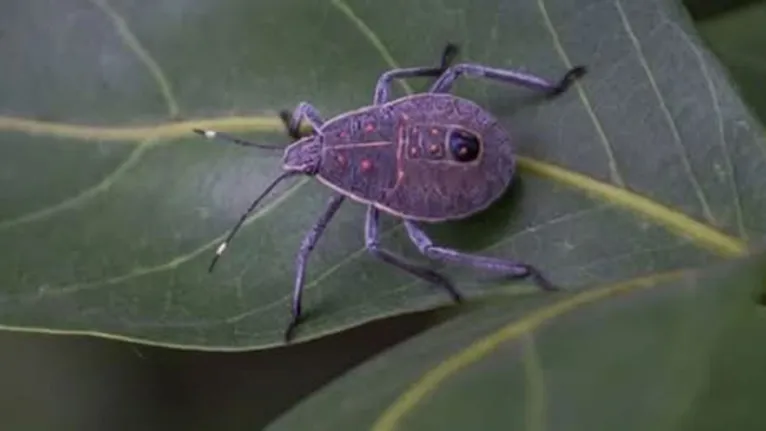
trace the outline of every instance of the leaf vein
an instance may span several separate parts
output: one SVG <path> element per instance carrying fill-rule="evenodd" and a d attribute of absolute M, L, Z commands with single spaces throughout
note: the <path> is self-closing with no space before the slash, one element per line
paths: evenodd
<path fill-rule="evenodd" d="M 611 143 L 608 139 L 599 119 L 596 115 L 581 83 L 576 81 L 573 85 L 577 90 L 580 100 L 589 116 L 594 124 L 597 133 L 603 145 L 608 161 L 608 165 L 612 179 L 619 187 L 624 187 L 625 183 L 617 165 Z M 536 0 L 539 9 L 543 17 L 547 29 L 551 35 L 554 47 L 561 59 L 568 68 L 572 68 L 573 66 L 561 43 L 557 32 L 549 16 L 544 0 Z"/>
<path fill-rule="evenodd" d="M 624 28 L 633 45 L 640 63 L 646 74 L 649 82 L 657 98 L 672 134 L 674 142 L 677 146 L 681 157 L 682 163 L 687 174 L 689 180 L 702 207 L 704 216 L 710 224 L 715 224 L 715 219 L 703 190 L 691 166 L 687 152 L 675 122 L 659 89 L 653 74 L 649 66 L 640 43 L 633 30 L 619 0 L 614 2 Z"/>
<path fill-rule="evenodd" d="M 166 102 L 169 112 L 171 118 L 176 118 L 179 113 L 179 109 L 178 104 L 173 94 L 170 84 L 161 68 L 149 53 L 141 44 L 138 39 L 132 32 L 126 22 L 109 4 L 106 0 L 88 0 L 102 10 L 112 21 L 116 29 L 119 36 L 125 44 L 139 59 L 148 69 L 159 88 L 162 95 Z"/>
<path fill-rule="evenodd" d="M 535 344 L 534 335 L 530 333 L 523 336 L 523 364 L 525 380 L 525 428 L 529 431 L 544 431 L 546 427 L 545 420 L 546 401 L 544 373 Z"/>
<path fill-rule="evenodd" d="M 208 249 L 216 246 L 226 237 L 227 233 L 225 233 L 193 250 L 163 263 L 148 267 L 137 268 L 129 272 L 104 279 L 82 283 L 78 283 L 45 289 L 34 294 L 18 295 L 21 298 L 39 299 L 43 296 L 54 297 L 89 290 L 107 285 L 111 285 L 147 275 L 174 269 L 200 255 Z M 280 206 L 292 196 L 303 186 L 308 183 L 308 179 L 302 179 L 255 213 L 243 224 L 243 228 L 270 213 Z"/>
<path fill-rule="evenodd" d="M 679 249 L 687 245 L 680 242 L 656 247 L 649 248 L 635 249 L 628 252 L 619 254 L 613 253 L 601 258 L 592 260 L 582 265 L 572 266 L 564 269 L 572 269 L 579 272 L 589 274 L 588 270 L 599 265 L 610 264 L 621 260 L 630 259 L 640 256 Z"/>
<path fill-rule="evenodd" d="M 519 167 L 537 175 L 551 179 L 583 191 L 588 194 L 618 205 L 635 212 L 679 235 L 688 238 L 698 244 L 718 254 L 729 256 L 739 256 L 747 251 L 746 244 L 739 239 L 728 235 L 694 219 L 679 211 L 666 206 L 641 195 L 592 178 L 585 175 L 564 169 L 552 164 L 519 156 Z"/>
<path fill-rule="evenodd" d="M 223 319 L 212 319 L 202 320 L 197 318 L 191 321 L 132 323 L 131 326 L 145 328 L 181 328 L 194 327 L 201 330 L 240 322 L 247 317 L 285 303 L 293 296 L 286 294 L 283 298 L 240 314 Z M 504 284 L 492 289 L 487 296 L 500 295 L 518 295 L 527 293 L 517 289 L 523 285 L 524 281 L 513 281 L 508 284 Z M 417 285 L 425 283 L 421 280 L 416 278 L 400 284 L 375 297 L 378 300 L 390 298 Z M 305 324 L 321 329 L 326 323 L 328 328 L 334 326 L 337 322 L 338 314 L 331 315 L 320 315 Z M 376 310 L 369 307 L 365 302 L 344 307 L 344 313 L 354 312 L 354 314 L 371 314 Z M 599 263 L 607 263 L 630 257 L 630 253 L 612 255 L 600 260 Z M 683 245 L 675 244 L 671 246 L 642 250 L 634 255 L 652 252 L 668 250 L 681 247 Z M 277 329 L 259 332 L 259 339 L 282 334 L 284 329 Z M 369 321 L 390 316 L 390 314 L 383 313 L 364 321 Z M 529 291 L 535 294 L 540 290 L 528 281 Z M 630 279 L 626 282 L 645 278 L 647 276 L 639 276 Z M 577 269 L 583 267 L 573 266 L 561 267 L 565 269 Z M 317 333 L 313 333 L 312 338 L 320 337 Z M 615 283 L 622 283 L 622 281 L 615 281 Z M 401 226 L 396 224 L 395 228 Z M 385 233 L 390 233 L 391 229 Z"/>
<path fill-rule="evenodd" d="M 533 173 L 618 204 L 664 226 L 668 227 L 674 232 L 691 238 L 699 244 L 726 255 L 739 255 L 745 251 L 746 245 L 738 239 L 727 235 L 697 221 L 678 211 L 631 191 L 592 178 L 586 175 L 527 157 L 519 156 L 519 167 Z M 26 131 L 32 133 L 74 137 L 87 137 L 93 139 L 110 139 L 119 140 L 151 137 L 167 139 L 187 135 L 190 127 L 206 128 L 229 131 L 281 131 L 283 126 L 279 118 L 265 117 L 227 117 L 215 119 L 203 119 L 185 122 L 142 127 L 115 129 L 77 126 L 59 123 L 50 123 L 25 119 L 4 117 L 0 116 L 0 130 Z"/>
<path fill-rule="evenodd" d="M 602 207 L 595 207 L 566 214 L 526 228 L 500 240 L 484 248 L 484 250 L 488 250 L 510 241 L 526 233 L 533 233 L 541 228 L 566 221 L 591 213 L 596 210 L 600 210 Z M 320 286 L 323 281 L 334 273 L 354 262 L 362 256 L 366 250 L 364 246 L 349 254 L 334 265 L 331 266 L 309 283 L 304 286 L 304 292 L 308 292 L 318 286 Z M 264 305 L 257 307 L 227 318 L 225 322 L 229 324 L 238 322 L 248 317 L 273 308 L 288 301 L 292 298 L 292 294 L 286 294 L 281 298 Z M 381 240 L 392 234 L 403 225 L 398 223 L 381 233 Z M 419 280 L 415 280 L 395 289 L 398 290 L 404 286 L 417 283 Z"/>
<path fill-rule="evenodd" d="M 723 116 L 715 86 L 701 51 L 689 38 L 686 32 L 670 21 L 667 21 L 671 26 L 682 38 L 687 44 L 695 55 L 701 68 L 704 77 L 710 94 L 713 108 L 716 114 L 719 136 L 719 145 L 721 149 L 731 189 L 738 231 L 741 238 L 747 239 L 748 235 L 744 223 L 740 192 L 737 183 L 733 165 L 730 158 L 728 144 L 725 135 Z"/>
<path fill-rule="evenodd" d="M 311 291 L 325 279 L 334 273 L 362 256 L 367 249 L 363 247 L 352 252 L 338 262 L 327 269 L 310 282 L 304 286 L 304 292 Z M 288 301 L 292 298 L 292 292 L 276 300 L 264 305 L 246 311 L 230 317 L 225 320 L 225 323 L 229 324 L 238 322 L 248 317 L 273 308 Z M 394 232 L 399 227 L 403 225 L 399 223 L 380 233 L 381 240 Z"/>
<path fill-rule="evenodd" d="M 0 116 L 0 131 L 20 132 L 40 136 L 50 136 L 100 142 L 107 141 L 145 140 L 150 139 L 164 140 L 181 138 L 186 136 L 193 137 L 191 130 L 195 128 L 224 130 L 231 132 L 241 131 L 254 132 L 271 132 L 282 131 L 284 127 L 280 119 L 276 116 L 234 117 L 226 117 L 215 119 L 201 119 L 153 125 L 125 127 L 93 126 L 42 121 L 17 117 Z"/>
<path fill-rule="evenodd" d="M 358 16 L 354 12 L 344 0 L 331 0 L 331 4 L 335 7 L 354 24 L 361 33 L 368 39 L 391 69 L 395 69 L 400 68 L 384 44 L 374 31 Z M 413 91 L 406 81 L 399 79 L 398 82 L 407 93 L 411 94 Z"/>
<path fill-rule="evenodd" d="M 75 195 L 67 198 L 55 204 L 19 216 L 5 221 L 0 221 L 0 231 L 1 231 L 31 222 L 40 220 L 56 214 L 63 211 L 76 208 L 84 204 L 91 199 L 105 192 L 124 176 L 128 171 L 138 163 L 145 152 L 151 147 L 156 146 L 157 142 L 148 140 L 137 145 L 124 161 L 111 172 L 104 177 L 99 183 L 81 191 Z"/>
<path fill-rule="evenodd" d="M 677 278 L 682 275 L 684 271 L 673 271 L 660 274 L 656 274 L 585 291 L 540 308 L 526 316 L 504 326 L 455 353 L 424 374 L 389 406 L 375 422 L 371 429 L 375 431 L 394 430 L 399 422 L 430 394 L 437 390 L 442 383 L 463 369 L 482 359 L 501 345 L 518 339 L 523 336 L 531 334 L 543 325 L 548 323 L 565 314 L 604 299 L 621 294 L 628 294 L 635 290 L 657 287 L 661 282 Z"/>

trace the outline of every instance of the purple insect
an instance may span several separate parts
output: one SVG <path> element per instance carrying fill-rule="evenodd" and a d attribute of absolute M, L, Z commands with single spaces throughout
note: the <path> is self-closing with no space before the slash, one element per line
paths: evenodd
<path fill-rule="evenodd" d="M 450 280 L 433 270 L 413 263 L 387 250 L 380 244 L 378 226 L 381 211 L 401 218 L 411 240 L 424 255 L 432 259 L 499 272 L 511 278 L 531 277 L 542 290 L 558 290 L 532 266 L 523 262 L 468 254 L 434 244 L 416 222 L 432 223 L 466 218 L 485 209 L 502 195 L 511 182 L 515 171 L 515 159 L 510 137 L 493 116 L 473 102 L 448 93 L 457 78 L 464 75 L 524 86 L 554 96 L 562 93 L 587 71 L 583 66 L 572 67 L 558 82 L 550 82 L 537 76 L 470 63 L 451 65 L 457 53 L 456 45 L 448 44 L 443 51 L 439 67 L 421 67 L 389 70 L 379 77 L 375 90 L 373 104 L 325 121 L 311 104 L 302 101 L 291 115 L 286 110 L 279 113 L 289 134 L 296 141 L 285 148 L 255 143 L 215 131 L 194 129 L 196 133 L 211 139 L 216 138 L 243 146 L 284 150 L 283 172 L 253 202 L 219 247 L 210 265 L 210 272 L 235 234 L 260 201 L 283 179 L 299 175 L 312 176 L 334 191 L 322 215 L 304 238 L 297 255 L 291 320 L 285 332 L 285 342 L 290 342 L 294 330 L 301 320 L 301 301 L 308 257 L 328 224 L 346 198 L 366 205 L 365 246 L 374 256 L 415 276 L 441 287 L 458 303 L 463 299 Z M 391 80 L 412 77 L 438 77 L 427 92 L 389 100 Z M 306 120 L 315 132 L 303 137 L 299 131 L 300 120 Z"/>

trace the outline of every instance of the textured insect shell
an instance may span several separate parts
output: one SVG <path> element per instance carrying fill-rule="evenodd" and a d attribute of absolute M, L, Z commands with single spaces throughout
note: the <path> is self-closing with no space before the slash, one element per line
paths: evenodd
<path fill-rule="evenodd" d="M 338 116 L 327 121 L 319 131 L 323 141 L 320 167 L 316 177 L 327 186 L 359 202 L 373 205 L 383 211 L 408 219 L 429 222 L 435 222 L 465 218 L 485 209 L 501 196 L 512 181 L 515 169 L 515 159 L 510 137 L 493 116 L 473 102 L 450 94 L 423 93 L 400 98 L 378 106 L 368 106 Z M 458 162 L 451 154 L 447 137 L 453 128 L 461 128 L 479 136 L 481 148 L 478 157 L 470 162 Z"/>

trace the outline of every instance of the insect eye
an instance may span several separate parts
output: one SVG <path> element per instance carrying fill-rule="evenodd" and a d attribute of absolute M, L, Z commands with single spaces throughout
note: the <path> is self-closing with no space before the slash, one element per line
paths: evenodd
<path fill-rule="evenodd" d="M 453 130 L 449 136 L 449 148 L 451 153 L 456 160 L 463 162 L 469 162 L 475 160 L 478 156 L 480 152 L 480 142 L 476 136 L 467 132 L 459 130 Z"/>

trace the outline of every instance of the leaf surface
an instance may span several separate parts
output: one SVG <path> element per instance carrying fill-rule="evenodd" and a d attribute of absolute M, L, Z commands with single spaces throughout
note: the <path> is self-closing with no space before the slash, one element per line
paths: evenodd
<path fill-rule="evenodd" d="M 706 271 L 680 271 L 553 298 L 495 298 L 490 305 L 477 308 L 405 342 L 348 373 L 306 399 L 266 428 L 270 431 L 293 429 L 449 430 L 558 429 L 574 430 L 625 429 L 717 430 L 731 427 L 748 430 L 764 429 L 766 422 L 759 407 L 766 392 L 766 347 L 762 341 L 766 325 L 766 308 L 753 299 L 766 293 L 766 254 Z"/>
<path fill-rule="evenodd" d="M 219 2 L 102 0 L 11 0 L 0 19 L 0 57 L 13 60 L 0 63 L 0 248 L 0 322 L 7 328 L 94 333 L 191 348 L 240 349 L 264 348 L 279 343 L 289 316 L 295 253 L 332 192 L 307 178 L 282 185 L 252 217 L 211 275 L 205 271 L 218 243 L 255 196 L 280 172 L 281 154 L 204 141 L 190 131 L 193 127 L 214 128 L 264 142 L 288 143 L 275 112 L 308 99 L 328 118 L 369 103 L 377 77 L 391 67 L 434 64 L 447 40 L 461 44 L 461 60 L 520 69 L 554 80 L 575 64 L 586 64 L 590 74 L 557 100 L 543 101 L 527 90 L 465 78 L 454 91 L 487 107 L 513 134 L 522 165 L 515 185 L 497 206 L 467 221 L 426 227 L 436 243 L 482 254 L 518 259 L 538 266 L 557 285 L 576 290 L 682 268 L 697 267 L 746 252 L 748 243 L 764 234 L 766 147 L 763 131 L 748 113 L 719 65 L 699 40 L 683 9 L 669 2 L 456 0 L 422 2 L 334 0 L 328 2 L 223 0 Z M 369 256 L 363 249 L 364 207 L 350 202 L 342 207 L 311 257 L 304 306 L 308 317 L 295 336 L 306 340 L 385 316 L 447 304 L 447 295 Z M 443 268 L 469 298 L 508 289 L 508 281 L 464 268 Z M 422 261 L 396 219 L 384 218 L 383 243 L 392 250 Z M 428 82 L 414 81 L 394 87 L 398 95 L 427 88 Z M 518 294 L 535 290 L 531 284 L 518 281 L 511 289 Z"/>

